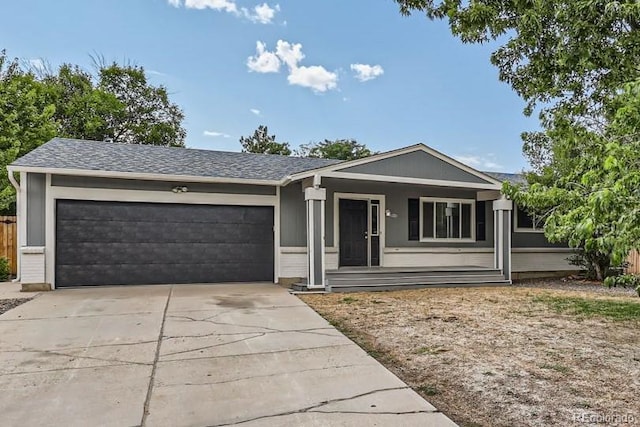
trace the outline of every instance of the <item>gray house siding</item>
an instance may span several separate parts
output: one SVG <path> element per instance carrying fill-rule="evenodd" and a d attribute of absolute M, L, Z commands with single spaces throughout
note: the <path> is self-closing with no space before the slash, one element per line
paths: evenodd
<path fill-rule="evenodd" d="M 342 193 L 383 194 L 386 200 L 386 208 L 397 214 L 397 218 L 385 217 L 385 225 L 386 229 L 385 242 L 385 247 L 449 247 L 472 248 L 484 248 L 493 247 L 493 216 L 491 202 L 486 203 L 486 240 L 469 243 L 449 243 L 410 241 L 408 234 L 408 202 L 409 198 L 432 197 L 476 199 L 476 190 L 417 186 L 363 181 L 359 182 L 352 182 L 334 179 L 325 179 L 322 184 L 327 188 L 326 237 L 326 245 L 330 247 L 334 246 L 334 196 L 335 192 Z"/>
<path fill-rule="evenodd" d="M 26 235 L 27 246 L 45 246 L 45 211 L 46 189 L 46 174 L 28 173 L 26 178 L 27 194 L 27 237 Z"/>
<path fill-rule="evenodd" d="M 248 194 L 263 195 L 276 195 L 276 188 L 273 186 L 268 186 L 237 184 L 199 183 L 126 179 L 90 177 L 59 175 L 52 175 L 52 186 L 58 186 L 84 188 L 95 188 L 129 190 L 152 191 L 169 191 L 176 186 L 184 186 L 188 187 L 189 192 L 200 193 Z"/>
<path fill-rule="evenodd" d="M 281 188 L 280 197 L 280 210 L 281 232 L 280 245 L 284 247 L 306 247 L 306 207 L 301 183 L 297 182 Z"/>
<path fill-rule="evenodd" d="M 487 184 L 491 182 L 456 167 L 423 151 L 417 151 L 410 153 L 404 154 L 393 157 L 343 169 L 339 172 L 344 172 L 379 175 L 431 179 Z"/>

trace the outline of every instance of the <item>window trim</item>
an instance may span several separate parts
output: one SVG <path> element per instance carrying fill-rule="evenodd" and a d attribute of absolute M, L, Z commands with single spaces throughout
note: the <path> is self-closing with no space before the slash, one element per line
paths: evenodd
<path fill-rule="evenodd" d="M 514 202 L 514 207 L 513 212 L 514 216 L 513 220 L 514 228 L 514 232 L 523 233 L 544 233 L 544 228 L 537 228 L 536 223 L 535 216 L 532 217 L 533 228 L 520 227 L 518 223 L 518 213 L 520 210 Z"/>
<path fill-rule="evenodd" d="M 419 210 L 420 214 L 419 219 L 419 232 L 420 242 L 468 243 L 472 243 L 476 242 L 475 211 L 476 199 L 470 199 L 448 198 L 428 197 L 419 197 Z M 436 202 L 444 203 L 454 203 L 467 204 L 471 206 L 470 213 L 471 213 L 470 224 L 471 238 L 436 238 Z M 434 230 L 433 237 L 424 237 L 424 202 L 429 202 L 433 203 L 434 209 Z M 462 219 L 460 222 L 460 234 L 462 237 Z M 462 216 L 462 207 L 460 210 Z"/>

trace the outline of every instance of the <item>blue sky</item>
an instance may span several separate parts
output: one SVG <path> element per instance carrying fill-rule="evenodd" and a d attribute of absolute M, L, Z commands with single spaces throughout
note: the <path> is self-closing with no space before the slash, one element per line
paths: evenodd
<path fill-rule="evenodd" d="M 252 134 L 258 125 L 265 124 L 279 139 L 292 145 L 337 138 L 353 138 L 379 152 L 423 142 L 480 170 L 519 171 L 526 167 L 519 136 L 522 131 L 537 129 L 537 120 L 522 116 L 523 103 L 507 85 L 498 81 L 496 69 L 488 62 L 493 46 L 464 45 L 451 35 L 444 22 L 431 22 L 422 16 L 402 17 L 393 0 L 282 0 L 274 2 L 243 0 L 24 0 L 0 5 L 3 24 L 0 28 L 0 48 L 7 48 L 8 54 L 28 61 L 42 58 L 54 66 L 67 61 L 91 69 L 91 55 L 97 53 L 109 60 L 130 61 L 146 67 L 154 83 L 168 86 L 173 100 L 185 110 L 188 147 L 239 151 L 239 136 Z"/>

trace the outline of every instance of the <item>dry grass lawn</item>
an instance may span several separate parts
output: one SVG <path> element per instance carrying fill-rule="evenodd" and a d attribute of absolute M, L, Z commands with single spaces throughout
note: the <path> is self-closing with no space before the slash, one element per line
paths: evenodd
<path fill-rule="evenodd" d="M 629 296 L 613 296 L 601 293 L 547 289 L 503 287 L 499 288 L 458 288 L 366 293 L 306 295 L 301 298 L 375 357 L 444 413 L 462 426 L 512 426 L 589 425 L 589 416 L 632 416 L 630 425 L 640 425 L 640 298 Z"/>

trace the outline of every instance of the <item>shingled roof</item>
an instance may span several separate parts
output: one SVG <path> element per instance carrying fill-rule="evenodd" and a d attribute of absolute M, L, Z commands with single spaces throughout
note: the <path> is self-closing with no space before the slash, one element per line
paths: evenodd
<path fill-rule="evenodd" d="M 292 157 L 287 156 L 219 151 L 106 142 L 55 138 L 13 162 L 10 166 L 36 168 L 118 172 L 142 174 L 161 174 L 181 176 L 254 180 L 279 181 L 292 174 L 311 170 L 340 162 L 340 160 Z"/>
<path fill-rule="evenodd" d="M 497 172 L 483 172 L 486 174 L 500 181 L 507 182 L 514 184 L 526 184 L 527 182 L 525 176 L 522 174 L 507 173 Z"/>

